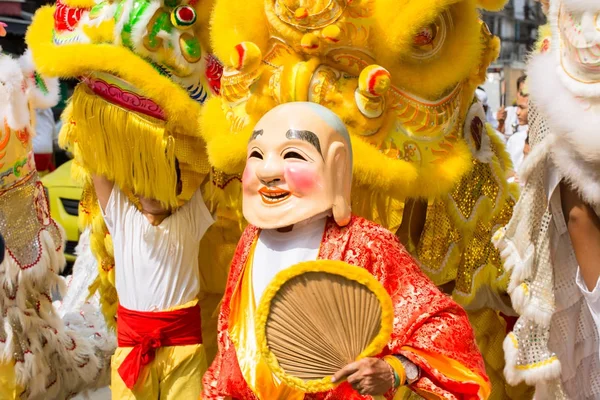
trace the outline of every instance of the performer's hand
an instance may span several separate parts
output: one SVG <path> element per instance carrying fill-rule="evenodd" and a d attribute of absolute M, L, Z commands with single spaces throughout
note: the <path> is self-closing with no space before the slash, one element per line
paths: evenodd
<path fill-rule="evenodd" d="M 497 111 L 496 118 L 499 122 L 503 122 L 506 120 L 507 116 L 507 112 L 505 108 L 506 107 L 499 107 L 501 108 Z"/>
<path fill-rule="evenodd" d="M 353 389 L 362 395 L 368 395 L 375 396 L 385 394 L 394 385 L 394 374 L 392 368 L 384 360 L 375 358 L 366 358 L 359 361 L 351 363 L 336 373 L 332 378 L 332 382 L 339 382 L 346 378 L 351 385 Z"/>

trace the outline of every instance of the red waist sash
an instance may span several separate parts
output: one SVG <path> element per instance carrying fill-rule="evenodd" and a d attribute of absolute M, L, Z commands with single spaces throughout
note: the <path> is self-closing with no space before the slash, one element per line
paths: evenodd
<path fill-rule="evenodd" d="M 128 388 L 132 389 L 137 381 L 142 368 L 153 360 L 155 356 L 155 350 L 160 347 L 193 345 L 202 343 L 200 307 L 197 305 L 193 307 L 173 311 L 155 312 L 142 312 L 129 310 L 119 305 L 117 316 L 117 338 L 119 347 L 134 347 L 118 369 L 119 374 Z"/>
<path fill-rule="evenodd" d="M 34 158 L 37 171 L 44 172 L 46 171 L 51 172 L 55 170 L 55 167 L 53 163 L 53 154 L 36 154 L 38 153 L 34 154 Z"/>

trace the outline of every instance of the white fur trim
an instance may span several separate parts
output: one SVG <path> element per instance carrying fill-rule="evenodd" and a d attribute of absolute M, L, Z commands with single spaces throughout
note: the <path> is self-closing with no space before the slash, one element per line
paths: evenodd
<path fill-rule="evenodd" d="M 33 107 L 43 109 L 53 107 L 59 102 L 60 98 L 59 82 L 57 78 L 48 78 L 42 77 L 48 91 L 48 93 L 43 93 L 37 85 L 35 78 L 36 69 L 33 62 L 31 51 L 28 49 L 19 59 L 23 75 L 27 82 L 30 90 L 30 99 Z"/>
<path fill-rule="evenodd" d="M 121 46 L 122 42 L 121 33 L 125 24 L 128 20 L 131 12 L 133 8 L 133 0 L 125 0 L 121 3 L 122 7 L 121 16 L 119 20 L 115 24 L 114 31 L 113 29 L 114 45 L 117 46 Z"/>
<path fill-rule="evenodd" d="M 593 162 L 587 162 L 579 158 L 577 153 L 573 152 L 568 144 L 560 143 L 563 141 L 558 141 L 556 146 L 552 151 L 551 155 L 553 163 L 567 182 L 576 189 L 586 203 L 596 208 L 600 206 L 600 154 L 598 154 L 599 161 Z"/>
<path fill-rule="evenodd" d="M 534 261 L 535 259 L 535 248 L 533 244 L 530 244 L 526 251 L 526 252 L 522 260 L 517 254 L 516 249 L 513 244 L 509 241 L 507 248 L 512 250 L 510 253 L 509 259 L 514 263 L 508 288 L 509 293 L 510 292 L 515 289 L 521 282 L 532 277 Z"/>
<path fill-rule="evenodd" d="M 541 69 L 535 72 L 542 72 L 545 79 L 550 75 L 556 74 L 562 83 L 567 88 L 575 95 L 586 97 L 600 96 L 600 83 L 596 84 L 588 84 L 575 80 L 568 75 L 561 65 L 561 50 L 562 37 L 559 26 L 559 13 L 563 5 L 573 12 L 583 12 L 587 11 L 600 10 L 600 3 L 596 0 L 561 0 L 557 1 L 551 1 L 549 17 L 549 22 L 552 33 L 552 48 L 551 53 L 533 56 L 533 60 L 542 56 L 547 56 L 554 59 L 554 63 L 547 64 L 545 71 Z M 530 73 L 529 77 L 538 77 Z"/>
<path fill-rule="evenodd" d="M 600 148 L 600 134 L 598 130 L 600 123 L 600 113 L 587 109 L 584 100 L 580 100 L 559 81 L 555 73 L 557 66 L 551 54 L 542 54 L 531 58 L 528 69 L 531 98 L 545 115 L 552 128 L 568 134 L 569 139 L 579 146 L 581 151 L 588 149 L 590 154 L 597 155 Z"/>
<path fill-rule="evenodd" d="M 561 0 L 564 6 L 571 11 L 575 12 L 583 12 L 587 11 L 592 12 L 600 10 L 600 2 L 597 0 Z M 558 1 L 555 2 L 558 3 Z"/>
<path fill-rule="evenodd" d="M 491 140 L 489 136 L 488 125 L 486 122 L 486 116 L 481 102 L 476 101 L 470 108 L 465 119 L 463 130 L 463 135 L 474 157 L 482 163 L 490 163 L 494 154 L 491 147 Z M 478 150 L 471 131 L 473 121 L 478 117 L 482 124 L 481 141 L 479 150 Z"/>
<path fill-rule="evenodd" d="M 0 268 L 0 279 L 9 289 L 14 289 L 15 296 L 8 297 L 6 291 L 0 291 L 0 333 L 4 332 L 6 336 L 6 343 L 0 343 L 0 361 L 9 361 L 13 359 L 14 346 L 25 346 L 22 360 L 16 360 L 15 369 L 17 383 L 26 390 L 22 398 L 31 400 L 46 399 L 64 399 L 80 391 L 108 384 L 109 359 L 117 345 L 113 335 L 109 333 L 98 307 L 85 306 L 66 314 L 64 320 L 59 319 L 48 295 L 55 287 L 64 285 L 64 280 L 57 275 L 65 261 L 62 249 L 58 251 L 52 235 L 44 230 L 39 234 L 42 251 L 42 256 L 37 264 L 26 270 L 21 270 L 18 264 L 10 257 L 6 257 Z M 63 238 L 65 233 L 60 229 Z"/>
<path fill-rule="evenodd" d="M 529 155 L 525 159 L 521 165 L 520 173 L 522 181 L 527 182 L 532 173 L 539 168 L 541 163 L 543 163 L 547 160 L 550 150 L 555 144 L 557 137 L 552 135 L 548 135 L 539 143 L 535 146 L 533 146 L 531 151 Z"/>
<path fill-rule="evenodd" d="M 514 386 L 524 381 L 529 385 L 533 386 L 541 382 L 557 379 L 560 377 L 561 370 L 561 366 L 558 360 L 534 368 L 522 369 L 517 367 L 517 362 L 519 354 L 519 348 L 515 345 L 516 339 L 511 331 L 504 341 L 503 346 L 506 363 L 504 373 L 507 383 Z"/>
<path fill-rule="evenodd" d="M 527 282 L 521 282 L 516 287 L 507 289 L 511 298 L 513 309 L 520 315 L 533 321 L 542 326 L 549 326 L 553 314 L 553 310 L 548 308 L 547 304 L 540 303 L 536 298 L 531 296 L 531 289 Z"/>
<path fill-rule="evenodd" d="M 577 188 L 586 201 L 594 205 L 600 204 L 600 129 L 600 113 L 595 109 L 587 107 L 584 101 L 575 97 L 561 82 L 553 72 L 552 65 L 556 66 L 551 54 L 535 56 L 530 62 L 529 69 L 531 97 L 543 114 L 550 128 L 549 143 L 538 151 L 534 148 L 535 160 L 548 150 L 554 164 L 565 178 Z"/>
<path fill-rule="evenodd" d="M 0 92 L 2 92 L 0 99 L 8 99 L 0 104 L 0 122 L 6 118 L 10 128 L 14 130 L 19 130 L 30 126 L 30 113 L 28 104 L 27 93 L 24 89 L 24 77 L 18 61 L 6 55 L 0 55 Z"/>

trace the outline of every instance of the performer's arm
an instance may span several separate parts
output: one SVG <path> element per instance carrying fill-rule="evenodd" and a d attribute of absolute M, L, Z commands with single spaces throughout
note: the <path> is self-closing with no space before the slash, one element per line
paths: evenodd
<path fill-rule="evenodd" d="M 442 399 L 452 395 L 460 398 L 487 399 L 491 390 L 481 355 L 478 350 L 470 323 L 464 310 L 438 289 L 422 272 L 414 260 L 398 242 L 396 238 L 383 231 L 377 233 L 377 240 L 371 241 L 371 252 L 372 264 L 368 269 L 383 285 L 391 296 L 395 311 L 395 320 L 391 340 L 382 357 L 365 359 L 349 365 L 333 376 L 339 383 L 345 376 L 355 390 L 362 394 L 377 395 L 385 394 L 385 398 L 392 399 L 395 394 L 396 385 L 407 385 L 426 398 Z M 407 373 L 412 364 L 402 364 L 397 355 L 402 355 L 418 368 L 411 371 L 412 379 L 408 379 Z M 398 381 L 394 380 L 393 370 L 398 376 Z"/>
<path fill-rule="evenodd" d="M 106 178 L 95 174 L 92 178 L 97 198 L 101 207 L 103 211 L 105 211 L 113 189 L 114 183 Z"/>
<path fill-rule="evenodd" d="M 374 266 L 373 273 L 384 286 L 390 295 L 395 309 L 395 320 L 391 340 L 383 358 L 392 364 L 401 376 L 403 371 L 406 378 L 402 384 L 409 385 L 411 389 L 426 398 L 446 398 L 450 395 L 460 398 L 485 399 L 490 395 L 491 387 L 486 375 L 482 356 L 479 352 L 472 329 L 465 311 L 449 297 L 443 294 L 421 271 L 414 259 L 395 241 L 373 249 Z M 391 360 L 390 355 L 402 355 L 419 368 L 408 373 L 409 364 L 399 365 Z M 385 394 L 389 398 L 393 398 L 394 390 Z"/>
<path fill-rule="evenodd" d="M 590 291 L 594 290 L 600 277 L 600 220 L 593 209 L 583 201 L 579 195 L 568 184 L 563 182 L 560 186 L 562 206 L 572 244 L 579 267 L 581 275 L 587 287 Z"/>

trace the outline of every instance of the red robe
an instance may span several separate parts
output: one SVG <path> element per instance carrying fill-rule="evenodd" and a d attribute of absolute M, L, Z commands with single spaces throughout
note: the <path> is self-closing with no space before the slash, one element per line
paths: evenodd
<path fill-rule="evenodd" d="M 484 363 L 475 341 L 474 334 L 464 310 L 449 297 L 441 292 L 422 272 L 415 261 L 402 246 L 396 236 L 384 228 L 360 217 L 354 217 L 346 227 L 340 227 L 330 218 L 327 223 L 318 259 L 339 260 L 367 269 L 385 288 L 391 297 L 395 311 L 394 326 L 391 340 L 381 356 L 389 354 L 402 354 L 422 369 L 421 378 L 410 388 L 429 398 L 462 399 L 486 398 L 490 391 L 489 380 L 485 373 Z M 246 383 L 239 366 L 235 349 L 228 332 L 231 300 L 259 229 L 248 225 L 237 247 L 232 263 L 219 317 L 218 336 L 219 352 L 204 377 L 204 400 L 229 398 L 243 400 L 253 400 L 257 399 Z M 326 400 L 347 400 L 370 399 L 355 392 L 348 383 L 342 383 L 336 389 L 323 393 L 305 395 L 305 399 Z M 431 354 L 444 360 L 439 364 L 432 360 Z M 392 399 L 395 393 L 391 389 L 384 397 Z"/>

